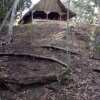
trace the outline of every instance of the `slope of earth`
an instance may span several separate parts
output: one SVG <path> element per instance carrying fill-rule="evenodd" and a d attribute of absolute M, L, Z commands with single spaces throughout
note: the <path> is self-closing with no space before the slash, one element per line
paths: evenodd
<path fill-rule="evenodd" d="M 74 28 L 70 30 L 70 33 L 66 28 L 66 24 L 58 23 L 49 23 L 39 22 L 38 24 L 30 25 L 19 26 L 14 28 L 14 34 L 12 43 L 7 45 L 0 46 L 0 99 L 3 100 L 99 100 L 100 98 L 100 74 L 97 70 L 100 66 L 100 61 L 98 60 L 93 59 L 89 57 L 89 41 L 88 32 L 86 29 L 80 28 Z M 68 64 L 70 70 L 66 70 L 66 66 L 68 69 Z"/>
<path fill-rule="evenodd" d="M 86 46 L 86 49 L 83 49 L 83 52 L 82 52 L 80 57 L 76 56 L 73 56 L 73 59 L 71 65 L 72 63 L 71 67 L 72 65 L 72 76 L 74 80 L 74 84 L 73 82 L 71 89 L 72 87 L 72 91 L 74 91 L 73 94 L 75 98 L 75 99 L 72 100 L 99 100 L 100 98 L 100 83 L 99 85 L 100 81 L 100 60 L 91 58 L 90 55 L 91 52 L 89 48 L 89 45 L 88 45 L 88 49 Z M 83 37 L 86 35 L 87 32 L 88 34 L 94 31 L 94 33 L 97 29 L 98 28 L 94 25 L 87 25 L 89 26 L 85 25 L 87 26 L 84 25 L 83 27 L 83 25 L 80 27 L 74 29 L 79 31 L 76 31 L 76 35 L 78 33 L 80 38 L 81 34 L 83 34 L 82 38 Z M 88 43 L 85 41 L 87 40 L 83 40 L 86 42 L 87 45 Z M 99 30 L 98 32 L 100 32 Z"/>

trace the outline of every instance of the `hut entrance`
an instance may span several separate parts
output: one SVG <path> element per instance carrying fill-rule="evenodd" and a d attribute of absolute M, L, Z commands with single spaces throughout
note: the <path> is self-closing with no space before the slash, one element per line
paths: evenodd
<path fill-rule="evenodd" d="M 29 17 L 33 15 L 30 13 L 29 13 L 22 19 L 24 19 L 23 22 L 23 24 L 26 24 L 32 21 L 31 17 Z"/>
<path fill-rule="evenodd" d="M 35 11 L 33 14 L 33 18 L 36 19 L 46 19 L 47 18 L 47 14 L 43 11 Z"/>
<path fill-rule="evenodd" d="M 59 20 L 60 19 L 60 15 L 56 12 L 52 12 L 48 14 L 48 19 L 53 20 Z"/>
<path fill-rule="evenodd" d="M 67 20 L 67 17 L 70 17 L 65 15 L 67 14 L 63 14 L 61 17 L 62 20 Z"/>

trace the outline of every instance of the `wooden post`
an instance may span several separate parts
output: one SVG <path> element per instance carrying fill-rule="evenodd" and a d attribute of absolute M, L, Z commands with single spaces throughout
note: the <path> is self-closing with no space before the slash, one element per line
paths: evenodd
<path fill-rule="evenodd" d="M 47 16 L 47 20 L 48 20 L 48 16 L 49 12 L 46 12 Z"/>
<path fill-rule="evenodd" d="M 32 24 L 34 24 L 34 12 L 36 11 L 32 10 Z"/>
<path fill-rule="evenodd" d="M 62 19 L 62 14 L 60 14 L 60 22 Z"/>
<path fill-rule="evenodd" d="M 31 14 L 32 19 L 32 25 L 33 23 L 33 9 L 31 13 L 32 15 Z"/>

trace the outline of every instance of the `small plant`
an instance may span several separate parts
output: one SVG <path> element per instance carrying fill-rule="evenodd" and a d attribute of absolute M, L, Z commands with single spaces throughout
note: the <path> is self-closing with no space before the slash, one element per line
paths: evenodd
<path fill-rule="evenodd" d="M 99 52 L 100 54 L 100 44 L 95 46 L 96 52 Z"/>

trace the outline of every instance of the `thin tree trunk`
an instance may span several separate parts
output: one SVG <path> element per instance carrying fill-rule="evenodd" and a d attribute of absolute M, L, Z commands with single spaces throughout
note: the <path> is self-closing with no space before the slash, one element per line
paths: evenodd
<path fill-rule="evenodd" d="M 13 25 L 15 21 L 16 12 L 17 8 L 18 5 L 20 0 L 15 0 L 15 3 L 14 1 L 12 12 L 10 21 L 9 28 L 9 35 L 8 33 L 9 39 L 9 43 L 12 39 L 13 35 Z"/>

